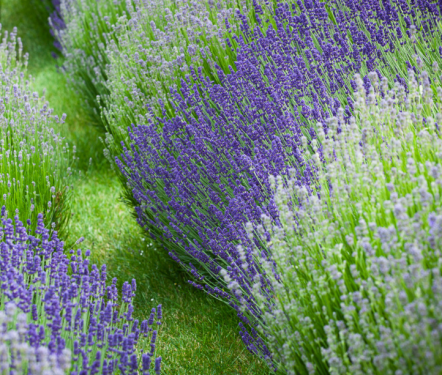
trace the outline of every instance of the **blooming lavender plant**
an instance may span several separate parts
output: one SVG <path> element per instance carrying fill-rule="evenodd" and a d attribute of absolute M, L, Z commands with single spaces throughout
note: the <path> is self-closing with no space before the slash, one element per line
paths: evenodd
<path fill-rule="evenodd" d="M 44 97 L 32 91 L 32 77 L 27 77 L 26 70 L 28 55 L 22 56 L 22 45 L 15 28 L 9 35 L 6 31 L 0 47 L 0 199 L 10 213 L 19 213 L 26 219 L 36 219 L 37 212 L 44 212 L 45 223 L 49 225 L 53 223 L 61 231 L 67 217 L 64 212 L 68 209 L 67 202 L 69 195 L 69 181 L 74 155 L 70 154 L 68 146 L 58 132 L 66 117 L 65 113 L 60 117 L 54 114 Z"/>
<path fill-rule="evenodd" d="M 272 273 L 275 263 L 262 260 L 271 288 L 264 290 L 259 279 L 254 280 L 253 293 L 263 312 L 262 332 L 268 337 L 269 346 L 288 374 L 387 374 L 439 374 L 442 370 L 441 264 L 442 182 L 442 140 L 440 135 L 442 88 L 438 85 L 436 99 L 427 74 L 423 71 L 417 80 L 414 72 L 410 70 L 407 95 L 404 87 L 397 84 L 394 89 L 382 94 L 376 74 L 371 75 L 372 83 L 367 93 L 360 75 L 356 78 L 357 90 L 354 116 L 345 121 L 342 109 L 328 121 L 328 134 L 319 132 L 322 149 L 317 142 L 311 159 L 316 166 L 318 184 L 309 191 L 290 178 L 279 177 L 273 180 L 280 221 L 276 226 L 269 217 L 263 217 L 264 225 L 248 225 L 248 235 L 256 240 L 255 257 L 261 259 L 262 246 L 268 249 L 277 265 L 277 276 Z"/>
<path fill-rule="evenodd" d="M 134 308 L 133 303 L 137 282 L 123 283 L 121 301 L 116 286 L 117 279 L 113 279 L 111 285 L 106 285 L 107 274 L 105 265 L 99 270 L 95 264 L 89 265 L 89 251 L 71 250 L 69 257 L 63 253 L 63 242 L 59 240 L 55 231 L 51 235 L 44 226 L 43 217 L 39 215 L 34 237 L 15 216 L 14 222 L 6 218 L 3 206 L 0 233 L 0 310 L 0 371 L 14 371 L 18 374 L 44 374 L 38 370 L 48 366 L 53 374 L 65 373 L 86 375 L 99 374 L 148 374 L 152 366 L 156 374 L 160 373 L 161 357 L 153 359 L 158 331 L 153 326 L 159 325 L 162 317 L 161 304 L 157 309 L 153 308 L 149 319 L 141 322 L 133 317 Z M 143 350 L 149 344 L 150 350 Z"/>
<path fill-rule="evenodd" d="M 84 100 L 85 106 L 88 110 L 89 122 L 100 127 L 102 125 L 97 96 L 105 97 L 108 93 L 106 86 L 107 77 L 105 69 L 109 61 L 106 52 L 106 46 L 113 34 L 119 32 L 115 28 L 118 18 L 124 15 L 126 2 L 121 0 L 110 2 L 106 1 L 72 0 L 61 0 L 59 6 L 59 12 L 49 19 L 51 31 L 64 58 L 61 70 L 67 78 L 68 86 L 72 89 Z"/>
<path fill-rule="evenodd" d="M 441 49 L 440 40 L 441 31 L 440 24 L 442 9 L 436 0 L 428 1 L 412 1 L 394 0 L 388 1 L 348 0 L 332 0 L 329 4 L 329 9 L 333 9 L 333 21 L 349 32 L 352 41 L 359 47 L 354 51 L 355 63 L 359 64 L 358 54 L 367 55 L 366 64 L 368 71 L 373 71 L 376 60 L 380 58 L 389 67 L 395 67 L 389 73 L 405 87 L 407 72 L 414 64 L 414 70 L 422 71 L 426 69 L 432 80 L 431 64 L 436 60 L 440 62 Z M 368 77 L 363 77 L 368 90 L 367 82 Z"/>
<path fill-rule="evenodd" d="M 174 116 L 154 119 L 150 113 L 145 120 L 148 124 L 131 128 L 121 158 L 117 162 L 136 207 L 139 223 L 153 236 L 161 241 L 172 257 L 193 275 L 192 284 L 229 303 L 238 313 L 243 322 L 252 326 L 263 317 L 251 289 L 255 279 L 260 277 L 264 295 L 268 293 L 265 274 L 251 252 L 252 244 L 244 228 L 248 221 L 260 225 L 262 212 L 276 221 L 278 216 L 272 196 L 270 174 L 288 175 L 293 167 L 296 183 L 309 189 L 316 166 L 304 158 L 304 150 L 311 150 L 316 143 L 316 121 L 325 121 L 329 113 L 336 115 L 341 102 L 337 98 L 349 104 L 343 115 L 349 118 L 354 99 L 347 100 L 354 84 L 348 76 L 358 71 L 368 73 L 368 68 L 378 66 L 392 82 L 400 80 L 392 73 L 396 71 L 384 59 L 386 52 L 381 49 L 376 53 L 379 41 L 371 42 L 345 20 L 349 13 L 340 12 L 337 24 L 331 19 L 325 5 L 319 2 L 300 2 L 291 8 L 283 2 L 275 9 L 275 27 L 269 27 L 265 33 L 259 28 L 249 32 L 248 40 L 236 38 L 238 44 L 237 71 L 227 75 L 219 68 L 220 86 L 207 79 L 201 69 L 194 71 L 181 83 L 180 93 L 172 90 Z M 251 350 L 269 359 L 270 355 L 261 339 L 253 331 L 251 336 L 242 328 L 242 335 Z M 138 101 L 128 103 L 127 112 L 121 111 L 120 118 L 144 101 L 138 92 Z M 401 39 L 413 46 L 415 36 L 411 33 Z M 387 93 L 389 81 L 384 75 L 381 92 Z M 119 121 L 110 118 L 109 123 L 119 127 Z M 321 125 L 320 130 L 326 134 L 329 128 Z M 387 34 L 392 38 L 397 42 L 398 36 Z M 225 289 L 228 284 L 232 287 L 230 293 Z M 378 30 L 387 30 L 384 23 Z M 237 250 L 238 243 L 242 243 L 241 251 Z M 112 138 L 106 139 L 112 148 Z M 378 70 L 377 79 L 383 75 Z M 118 153 L 118 145 L 112 152 Z M 122 129 L 120 139 L 125 137 Z"/>

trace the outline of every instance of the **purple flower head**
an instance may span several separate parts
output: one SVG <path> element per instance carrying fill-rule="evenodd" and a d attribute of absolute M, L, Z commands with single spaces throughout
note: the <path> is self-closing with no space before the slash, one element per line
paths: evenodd
<path fill-rule="evenodd" d="M 157 321 L 158 319 L 157 324 L 159 325 L 161 324 L 162 316 L 162 305 L 158 305 L 157 308 Z"/>
<path fill-rule="evenodd" d="M 142 356 L 142 370 L 144 371 L 148 371 L 150 368 L 151 360 L 151 356 L 147 353 L 143 353 Z"/>
<path fill-rule="evenodd" d="M 152 308 L 150 316 L 147 322 L 148 326 L 154 325 L 153 324 L 155 316 L 155 312 L 156 312 L 155 308 Z"/>
<path fill-rule="evenodd" d="M 161 363 L 162 357 L 159 357 L 155 359 L 155 373 L 158 375 L 160 374 L 161 368 Z"/>

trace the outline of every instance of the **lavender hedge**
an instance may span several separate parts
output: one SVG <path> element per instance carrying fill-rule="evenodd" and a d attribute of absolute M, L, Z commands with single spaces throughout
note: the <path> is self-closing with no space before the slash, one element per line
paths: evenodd
<path fill-rule="evenodd" d="M 436 3 L 411 5 L 397 0 L 384 6 L 379 1 L 348 1 L 338 0 L 325 3 L 318 1 L 281 2 L 276 5 L 254 1 L 243 15 L 238 8 L 233 16 L 226 8 L 224 26 L 219 21 L 209 28 L 211 17 L 203 19 L 204 13 L 195 5 L 194 11 L 187 14 L 185 4 L 166 14 L 164 24 L 160 27 L 146 15 L 156 12 L 152 5 L 139 6 L 120 22 L 123 31 L 119 37 L 110 41 L 108 48 L 110 62 L 107 72 L 110 97 L 104 101 L 104 115 L 108 125 L 107 129 L 115 137 L 121 137 L 131 123 L 143 123 L 151 113 L 145 109 L 148 105 L 158 115 L 158 99 L 162 100 L 169 116 L 174 116 L 173 106 L 169 104 L 171 87 L 181 93 L 180 79 L 193 68 L 214 82 L 220 83 L 220 79 L 215 64 L 226 74 L 237 69 L 237 49 L 247 44 L 253 57 L 247 56 L 258 68 L 255 73 L 264 69 L 275 69 L 273 82 L 284 81 L 284 86 L 293 85 L 292 80 L 300 80 L 296 88 L 302 92 L 301 98 L 294 97 L 299 110 L 304 109 L 302 99 L 309 103 L 317 95 L 319 99 L 319 107 L 330 101 L 326 94 L 338 99 L 345 107 L 352 92 L 349 76 L 358 71 L 365 77 L 368 72 L 379 68 L 381 74 L 403 81 L 407 74 L 407 62 L 415 64 L 415 52 L 425 53 L 428 49 L 427 39 L 431 40 L 431 49 L 436 52 L 440 32 L 436 25 L 439 19 L 439 9 Z M 285 49 L 282 54 L 275 42 L 280 37 Z M 184 26 L 195 23 L 195 27 L 185 32 Z M 286 75 L 284 69 L 295 68 L 293 73 Z M 260 38 L 263 45 L 252 46 Z M 405 43 L 413 37 L 417 43 Z M 197 19 L 192 18 L 194 13 L 201 14 Z M 308 88 L 309 83 L 314 87 L 314 93 Z M 423 27 L 417 38 L 413 35 Z M 242 60 L 247 52 L 242 50 Z M 257 30 L 264 34 L 262 39 Z M 298 61 L 288 62 L 296 57 Z"/>
<path fill-rule="evenodd" d="M 75 146 L 72 151 L 59 132 L 66 118 L 65 113 L 60 117 L 54 114 L 45 98 L 32 90 L 33 80 L 26 72 L 28 56 L 23 54 L 21 40 L 17 36 L 16 28 L 10 34 L 6 31 L 0 46 L 0 199 L 10 213 L 19 213 L 25 219 L 31 219 L 35 228 L 37 213 L 44 212 L 45 225 L 53 225 L 59 231 L 64 229 L 68 215 L 70 190 L 70 178 L 75 157 Z"/>
<path fill-rule="evenodd" d="M 159 99 L 163 102 L 168 114 L 173 114 L 173 108 L 169 102 L 171 100 L 170 87 L 180 91 L 181 79 L 193 69 L 201 68 L 205 76 L 219 82 L 215 67 L 216 63 L 225 73 L 229 72 L 229 65 L 235 66 L 236 58 L 236 49 L 227 48 L 226 38 L 230 39 L 232 35 L 241 35 L 246 31 L 243 26 L 245 20 L 254 25 L 258 22 L 260 15 L 256 13 L 255 5 L 259 4 L 260 14 L 273 12 L 273 6 L 269 2 L 255 1 L 222 0 L 215 2 L 196 1 L 192 2 L 180 1 L 173 4 L 168 1 L 137 3 L 132 9 L 128 9 L 129 16 L 119 21 L 117 26 L 122 28 L 117 38 L 111 40 L 107 48 L 109 56 L 108 77 L 109 98 L 105 103 L 105 119 L 113 115 L 117 117 L 107 128 L 113 135 L 115 122 L 125 128 L 133 122 L 142 121 L 148 113 L 145 109 L 148 105 L 157 116 L 162 114 Z M 122 105 L 126 108 L 123 115 L 119 109 Z"/>
<path fill-rule="evenodd" d="M 69 374 L 73 375 L 148 374 L 152 366 L 156 374 L 160 373 L 161 357 L 154 359 L 157 331 L 154 326 L 159 325 L 162 317 L 161 304 L 157 309 L 153 308 L 149 319 L 141 322 L 132 315 L 134 311 L 133 300 L 136 289 L 136 282 L 124 283 L 120 300 L 115 277 L 108 286 L 106 265 L 99 270 L 95 264 L 89 265 L 89 251 L 71 250 L 68 257 L 64 252 L 64 244 L 57 236 L 55 230 L 51 235 L 44 225 L 42 214 L 38 216 L 37 228 L 34 233 L 28 229 L 30 220 L 25 226 L 16 215 L 13 221 L 6 217 L 6 211 L 4 206 L 1 212 L 0 249 L 0 370 L 18 374 Z"/>
<path fill-rule="evenodd" d="M 384 91 L 395 82 L 402 82 L 408 65 L 419 69 L 432 64 L 420 51 L 433 51 L 440 37 L 440 29 L 435 27 L 440 14 L 436 7 L 411 8 L 416 16 L 407 23 L 401 3 L 390 3 L 389 11 L 378 7 L 380 2 L 361 2 L 358 13 L 346 7 L 356 3 L 339 2 L 331 3 L 331 8 L 318 1 L 300 1 L 296 4 L 279 3 L 270 26 L 251 30 L 244 22 L 245 38 L 234 38 L 239 45 L 235 72 L 226 75 L 219 68 L 220 86 L 205 77 L 201 69 L 193 71 L 182 81 L 180 92 L 172 90 L 174 116 L 147 114 L 145 124 L 129 127 L 129 139 L 121 143 L 124 152 L 116 160 L 136 210 L 140 225 L 165 246 L 171 256 L 193 275 L 192 284 L 229 303 L 251 332 L 243 324 L 241 334 L 249 349 L 271 362 L 271 355 L 265 343 L 253 327 L 264 318 L 252 291 L 253 281 L 260 278 L 263 294 L 272 295 L 266 278 L 277 269 L 265 272 L 251 251 L 253 242 L 247 237 L 246 222 L 260 225 L 262 213 L 276 221 L 278 216 L 269 178 L 273 174 L 288 176 L 291 171 L 298 186 L 315 187 L 315 167 L 305 160 L 304 150 L 312 151 L 317 131 L 328 132 L 327 126 L 317 128 L 316 123 L 336 114 L 340 105 L 347 106 L 342 116 L 349 118 L 353 109 L 352 87 L 356 84 L 348 78 L 358 71 L 366 74 L 365 85 L 369 85 L 368 71 L 377 70 L 376 76 L 383 78 Z M 136 99 L 120 109 L 120 118 L 145 102 Z M 425 33 L 416 34 L 417 27 L 426 22 L 431 26 Z M 266 260 L 272 254 L 263 248 L 262 257 Z M 112 138 L 108 137 L 108 143 L 112 150 Z M 119 140 L 126 138 L 122 129 Z M 237 285 L 228 291 L 226 285 Z M 121 150 L 117 144 L 112 152 Z M 259 15 L 259 5 L 254 6 Z"/>

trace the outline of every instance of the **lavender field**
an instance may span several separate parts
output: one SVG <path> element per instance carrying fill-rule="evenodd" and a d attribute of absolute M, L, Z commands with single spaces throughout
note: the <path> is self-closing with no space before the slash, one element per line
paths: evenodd
<path fill-rule="evenodd" d="M 405 375 L 440 375 L 442 370 L 442 1 L 436 0 L 6 0 L 1 9 L 0 84 L 0 375 L 174 374 Z"/>

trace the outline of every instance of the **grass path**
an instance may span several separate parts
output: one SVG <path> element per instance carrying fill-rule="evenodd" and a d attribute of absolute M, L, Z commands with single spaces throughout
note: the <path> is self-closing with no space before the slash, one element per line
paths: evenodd
<path fill-rule="evenodd" d="M 81 104 L 77 98 L 66 90 L 63 76 L 57 72 L 56 61 L 51 57 L 52 39 L 43 21 L 38 15 L 32 2 L 37 0 L 5 0 L 2 5 L 0 22 L 7 31 L 17 26 L 24 45 L 24 50 L 30 54 L 29 71 L 35 78 L 35 85 L 39 92 L 47 88 L 46 97 L 57 114 L 67 113 L 67 128 L 62 130 L 68 140 L 77 145 L 77 154 L 80 158 L 79 168 L 84 176 L 75 181 L 72 208 L 72 216 L 69 226 L 68 245 L 74 242 L 81 236 L 85 237 L 82 247 L 91 249 L 93 260 L 98 263 L 106 263 L 111 277 L 118 277 L 120 284 L 126 280 L 137 279 L 136 318 L 146 319 L 152 307 L 162 303 L 164 315 L 156 353 L 163 357 L 163 374 L 180 375 L 195 374 L 239 374 L 262 375 L 269 373 L 265 366 L 256 358 L 247 352 L 238 335 L 238 320 L 228 307 L 208 297 L 187 284 L 187 278 L 162 249 L 157 249 L 143 234 L 128 209 L 120 200 L 121 188 L 117 177 L 111 170 L 102 156 L 99 134 L 84 123 L 82 113 Z M 90 157 L 93 163 L 88 166 Z"/>

